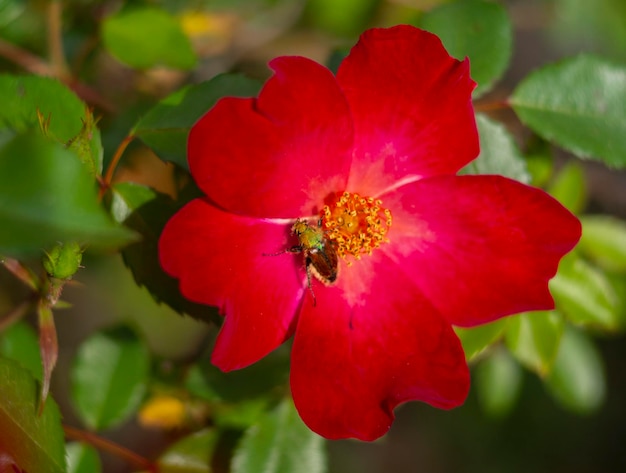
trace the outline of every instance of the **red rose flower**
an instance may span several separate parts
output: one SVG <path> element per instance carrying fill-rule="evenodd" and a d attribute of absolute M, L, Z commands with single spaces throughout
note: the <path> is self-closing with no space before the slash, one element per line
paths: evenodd
<path fill-rule="evenodd" d="M 455 176 L 457 171 L 476 157 L 480 149 L 470 94 L 474 87 L 467 60 L 460 62 L 449 56 L 436 36 L 409 26 L 368 30 L 342 63 L 336 76 L 324 67 L 303 57 L 280 57 L 269 63 L 274 71 L 257 98 L 223 98 L 192 128 L 187 149 L 191 174 L 207 197 L 191 201 L 167 223 L 159 243 L 162 266 L 180 281 L 181 292 L 191 300 L 217 306 L 225 317 L 211 361 L 224 371 L 243 368 L 268 354 L 295 333 L 291 365 L 291 388 L 295 404 L 305 424 L 326 438 L 376 439 L 390 429 L 395 405 L 415 399 L 446 409 L 462 404 L 469 390 L 469 375 L 464 353 L 451 325 L 471 327 L 517 312 L 554 307 L 547 281 L 555 274 L 559 260 L 580 238 L 580 224 L 564 207 L 542 191 L 500 176 Z M 300 245 L 306 254 L 267 255 Z M 292 236 L 292 226 L 298 220 L 301 236 Z M 332 276 L 334 257 L 338 260 L 336 281 Z M 307 268 L 315 277 L 308 289 Z"/>

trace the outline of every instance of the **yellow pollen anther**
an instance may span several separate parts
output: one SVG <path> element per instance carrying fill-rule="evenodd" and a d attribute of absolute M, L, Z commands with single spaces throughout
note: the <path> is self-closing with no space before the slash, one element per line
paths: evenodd
<path fill-rule="evenodd" d="M 344 192 L 334 204 L 324 206 L 321 213 L 322 225 L 328 238 L 336 243 L 337 254 L 345 260 L 349 254 L 356 259 L 360 259 L 363 254 L 371 255 L 373 250 L 377 248 L 382 244 L 389 241 L 386 236 L 392 223 L 392 216 L 390 210 L 382 207 L 382 201 L 371 197 L 365 198 L 355 193 Z M 348 265 L 351 261 L 346 261 Z"/>

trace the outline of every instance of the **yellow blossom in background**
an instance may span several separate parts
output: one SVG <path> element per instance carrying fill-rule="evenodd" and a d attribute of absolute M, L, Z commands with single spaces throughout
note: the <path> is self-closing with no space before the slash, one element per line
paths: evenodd
<path fill-rule="evenodd" d="M 186 418 L 186 410 L 184 402 L 180 399 L 169 395 L 156 395 L 147 401 L 139 412 L 138 416 L 140 424 L 145 427 L 168 429 L 173 429 L 181 427 L 184 423 Z"/>
<path fill-rule="evenodd" d="M 238 19 L 235 14 L 226 12 L 211 12 L 191 10 L 183 13 L 180 17 L 180 22 L 184 32 L 190 39 L 197 53 L 203 57 L 216 55 L 226 50 L 232 41 L 235 28 Z"/>

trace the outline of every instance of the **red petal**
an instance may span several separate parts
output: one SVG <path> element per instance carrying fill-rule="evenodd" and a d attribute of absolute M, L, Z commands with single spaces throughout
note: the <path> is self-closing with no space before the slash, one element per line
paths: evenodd
<path fill-rule="evenodd" d="M 169 221 L 160 237 L 159 250 L 162 266 L 169 274 L 180 279 L 181 292 L 191 300 L 219 307 L 225 318 L 213 354 L 212 362 L 225 371 L 241 368 L 255 362 L 277 347 L 292 334 L 294 320 L 304 288 L 298 262 L 293 261 L 302 255 L 285 254 L 277 256 L 264 256 L 264 253 L 275 253 L 289 246 L 289 226 L 238 216 L 221 211 L 203 200 L 197 199 L 188 204 Z"/>
<path fill-rule="evenodd" d="M 383 256 L 374 266 L 376 276 L 371 289 L 364 292 L 358 305 L 350 306 L 343 297 L 342 288 L 338 286 L 317 290 L 317 306 L 313 307 L 306 299 L 299 320 L 292 352 L 291 387 L 296 406 L 304 422 L 318 434 L 331 439 L 354 437 L 364 440 L 373 440 L 387 432 L 394 418 L 393 408 L 400 403 L 411 400 L 420 400 L 441 408 L 452 408 L 463 403 L 469 388 L 469 375 L 462 348 L 450 326 L 413 287 L 409 280 L 397 271 L 396 265 Z"/>
<path fill-rule="evenodd" d="M 469 60 L 460 62 L 449 56 L 437 36 L 404 24 L 393 28 L 368 30 L 341 65 L 337 77 L 346 96 L 353 114 L 356 152 L 350 179 L 351 188 L 358 192 L 366 185 L 370 196 L 374 193 L 371 186 L 387 186 L 407 175 L 429 176 L 444 173 L 454 173 L 479 154 L 478 137 L 470 94 L 475 86 L 469 75 Z M 380 180 L 384 174 L 388 182 Z"/>
<path fill-rule="evenodd" d="M 403 270 L 450 323 L 462 326 L 471 326 L 494 320 L 502 316 L 524 311 L 553 308 L 553 300 L 548 289 L 548 281 L 556 272 L 559 260 L 576 245 L 581 233 L 580 222 L 559 203 L 543 191 L 500 176 L 441 176 L 421 180 L 398 190 L 397 194 L 383 197 L 384 205 L 392 209 L 393 225 L 389 234 L 391 244 L 382 246 L 381 250 L 402 262 Z"/>
<path fill-rule="evenodd" d="M 302 57 L 280 57 L 269 63 L 276 72 L 263 88 L 258 99 L 223 98 L 191 129 L 188 145 L 188 156 L 191 172 L 200 188 L 215 202 L 229 211 L 243 215 L 263 217 L 296 217 L 312 214 L 329 192 L 345 188 L 352 152 L 352 124 L 347 104 L 331 72 L 319 64 Z"/>

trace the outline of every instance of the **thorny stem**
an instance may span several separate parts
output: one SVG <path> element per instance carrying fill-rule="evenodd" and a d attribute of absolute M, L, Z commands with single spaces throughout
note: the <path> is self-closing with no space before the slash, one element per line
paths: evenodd
<path fill-rule="evenodd" d="M 84 442 L 89 444 L 100 450 L 107 452 L 117 457 L 122 458 L 136 466 L 140 469 L 152 473 L 158 473 L 158 467 L 155 463 L 124 447 L 109 440 L 98 436 L 90 432 L 84 431 L 67 425 L 63 425 L 66 438 Z"/>
<path fill-rule="evenodd" d="M 120 144 L 116 150 L 108 166 L 105 174 L 100 184 L 100 190 L 99 197 L 101 198 L 106 190 L 110 187 L 113 177 L 114 173 L 119 162 L 124 152 L 130 143 L 136 137 L 132 134 L 125 137 Z"/>

